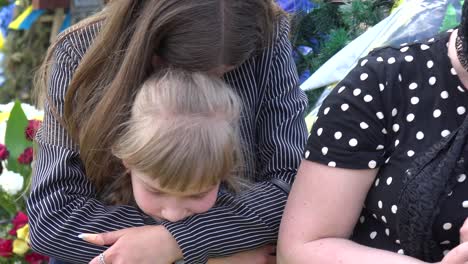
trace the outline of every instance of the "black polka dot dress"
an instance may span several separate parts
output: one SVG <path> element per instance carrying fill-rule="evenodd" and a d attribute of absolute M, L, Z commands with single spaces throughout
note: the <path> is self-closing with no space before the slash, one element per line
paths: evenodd
<path fill-rule="evenodd" d="M 397 48 L 388 47 L 376 50 L 360 61 L 348 76 L 335 88 L 322 105 L 317 120 L 312 129 L 304 154 L 306 159 L 335 167 L 354 169 L 370 169 L 379 168 L 379 172 L 367 196 L 363 211 L 355 228 L 352 239 L 360 244 L 405 254 L 399 243 L 399 236 L 396 230 L 398 210 L 397 200 L 402 188 L 403 175 L 417 155 L 422 153 L 460 126 L 465 117 L 468 104 L 468 91 L 460 82 L 456 72 L 452 67 L 447 54 L 447 48 L 450 32 L 446 32 L 436 37 L 422 42 L 403 45 Z M 446 252 L 459 244 L 459 230 L 468 215 L 468 181 L 465 174 L 458 175 L 458 183 L 442 206 L 433 228 L 435 239 Z"/>

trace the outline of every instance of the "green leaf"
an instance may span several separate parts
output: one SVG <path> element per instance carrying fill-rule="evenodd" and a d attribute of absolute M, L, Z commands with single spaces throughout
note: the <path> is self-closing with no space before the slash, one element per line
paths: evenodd
<path fill-rule="evenodd" d="M 0 205 L 0 223 L 6 219 L 10 219 L 11 217 L 10 213 L 2 207 Z M 2 237 L 1 230 L 0 231 L 0 237 Z"/>
<path fill-rule="evenodd" d="M 450 3 L 447 7 L 446 13 L 441 27 L 439 32 L 447 30 L 456 26 L 460 23 L 459 22 L 457 19 L 457 13 L 455 7 L 451 4 Z"/>
<path fill-rule="evenodd" d="M 15 202 L 15 198 L 0 190 L 0 206 L 8 213 L 10 217 L 13 217 L 17 212 L 17 210 Z"/>
<path fill-rule="evenodd" d="M 20 173 L 23 177 L 23 186 L 20 192 L 20 193 L 24 193 L 28 191 L 30 187 L 31 183 L 32 169 L 30 165 L 20 165 Z"/>
<path fill-rule="evenodd" d="M 0 0 L 0 8 L 11 4 L 9 0 Z"/>
<path fill-rule="evenodd" d="M 23 110 L 19 101 L 16 101 L 8 119 L 7 124 L 5 138 L 5 144 L 10 153 L 7 164 L 7 169 L 14 172 L 19 173 L 24 173 L 24 165 L 19 164 L 17 160 L 19 156 L 23 153 L 25 149 L 32 146 L 32 142 L 28 141 L 25 136 L 25 130 L 28 124 L 28 120 Z"/>

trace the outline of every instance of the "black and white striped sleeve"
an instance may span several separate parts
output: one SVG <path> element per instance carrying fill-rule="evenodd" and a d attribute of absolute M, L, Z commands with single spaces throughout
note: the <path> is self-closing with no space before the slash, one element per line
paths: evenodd
<path fill-rule="evenodd" d="M 37 149 L 32 189 L 28 202 L 28 211 L 30 222 L 32 248 L 38 252 L 70 263 L 87 263 L 94 257 L 102 252 L 105 248 L 89 245 L 76 236 L 81 233 L 93 233 L 110 231 L 130 227 L 143 225 L 143 217 L 136 208 L 126 206 L 112 207 L 106 207 L 96 199 L 94 188 L 85 175 L 78 151 L 58 119 L 63 113 L 65 92 L 80 59 L 76 54 L 74 48 L 65 38 L 58 45 L 55 49 L 53 63 L 49 80 L 44 121 L 36 137 Z"/>
<path fill-rule="evenodd" d="M 250 190 L 236 197 L 226 194 L 219 199 L 218 206 L 204 214 L 197 215 L 177 223 L 164 223 L 167 229 L 171 232 L 178 242 L 183 252 L 186 263 L 204 263 L 210 258 L 231 255 L 238 252 L 259 247 L 263 245 L 276 242 L 281 217 L 287 198 L 285 192 L 278 187 L 278 183 L 291 184 L 295 176 L 302 157 L 303 148 L 307 137 L 307 131 L 303 115 L 307 105 L 307 98 L 297 85 L 297 73 L 294 62 L 291 57 L 291 45 L 289 41 L 289 24 L 283 20 L 277 34 L 270 69 L 267 70 L 269 79 L 262 105 L 257 117 L 257 153 L 256 151 L 258 173 L 257 178 L 265 180 L 258 183 Z"/>

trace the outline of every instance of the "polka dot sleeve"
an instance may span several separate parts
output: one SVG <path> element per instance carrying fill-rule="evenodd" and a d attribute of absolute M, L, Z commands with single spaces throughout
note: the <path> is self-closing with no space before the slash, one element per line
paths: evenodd
<path fill-rule="evenodd" d="M 342 82 L 338 84 L 324 102 L 319 112 L 317 121 L 312 128 L 304 154 L 306 159 L 334 167 L 357 169 L 378 168 L 385 160 L 385 150 L 387 130 L 385 116 L 391 114 L 391 110 L 386 110 L 385 103 L 383 99 L 384 91 L 392 81 L 388 79 L 389 74 L 388 69 L 390 65 L 395 63 L 394 58 L 390 58 L 388 62 L 381 57 L 368 57 L 361 60 Z"/>

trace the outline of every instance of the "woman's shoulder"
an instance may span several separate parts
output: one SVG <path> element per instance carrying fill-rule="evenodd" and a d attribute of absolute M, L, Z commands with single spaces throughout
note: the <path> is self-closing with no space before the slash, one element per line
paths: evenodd
<path fill-rule="evenodd" d="M 352 82 L 358 85 L 364 85 L 363 81 L 366 80 L 372 90 L 376 87 L 370 83 L 370 80 L 377 81 L 386 86 L 393 87 L 401 87 L 406 81 L 410 81 L 414 82 L 418 80 L 428 79 L 433 75 L 436 68 L 442 70 L 448 67 L 449 64 L 447 43 L 449 38 L 449 32 L 445 32 L 434 37 L 410 43 L 405 43 L 398 45 L 386 46 L 374 49 L 366 56 L 360 59 L 352 70 L 345 79 L 348 82 Z M 398 95 L 401 91 L 397 89 L 389 89 Z"/>
<path fill-rule="evenodd" d="M 273 38 L 271 42 L 271 49 L 280 48 L 290 42 L 290 18 L 283 14 L 279 14 L 274 23 L 273 32 Z"/>
<path fill-rule="evenodd" d="M 443 32 L 430 38 L 414 41 L 409 43 L 395 44 L 390 44 L 373 50 L 367 55 L 367 59 L 372 58 L 379 62 L 385 62 L 388 64 L 396 64 L 408 62 L 414 62 L 418 63 L 420 59 L 425 59 L 432 58 L 436 60 L 440 58 L 446 58 L 447 50 L 447 44 L 452 30 Z"/>
<path fill-rule="evenodd" d="M 96 38 L 99 33 L 102 26 L 102 20 L 86 20 L 73 26 L 59 34 L 56 41 L 56 46 L 67 46 L 70 51 L 68 52 L 73 52 L 73 55 L 75 56 L 80 60 L 84 55 L 93 42 Z"/>

